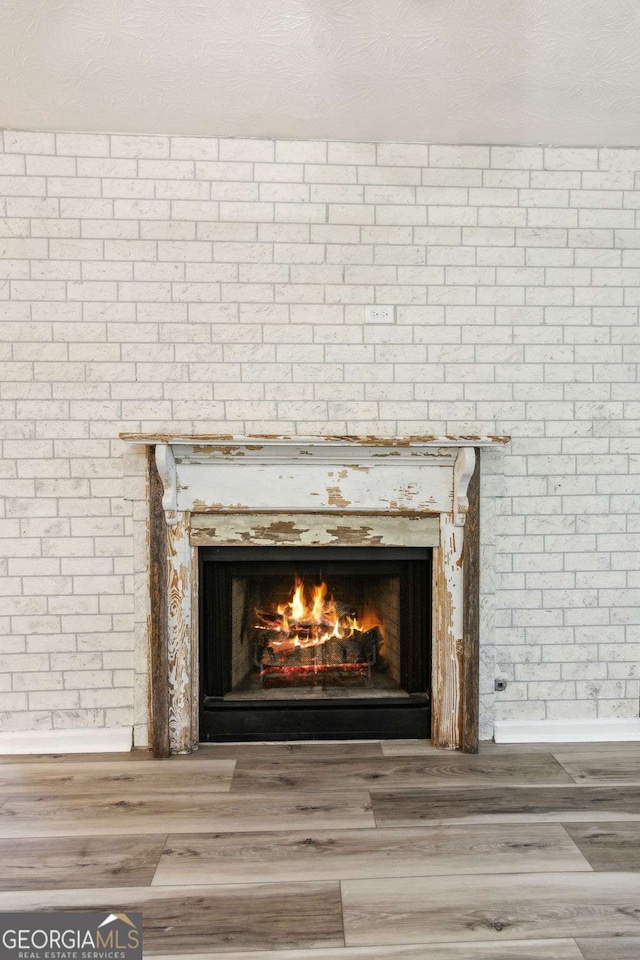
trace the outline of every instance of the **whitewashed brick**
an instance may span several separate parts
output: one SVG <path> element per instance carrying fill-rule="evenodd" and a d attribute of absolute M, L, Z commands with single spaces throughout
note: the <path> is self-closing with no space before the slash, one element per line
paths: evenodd
<path fill-rule="evenodd" d="M 490 166 L 490 148 L 482 146 L 431 146 L 429 156 L 429 165 L 435 167 L 472 167 L 481 168 Z"/>
<path fill-rule="evenodd" d="M 8 153 L 55 154 L 55 135 L 51 133 L 45 133 L 4 130 L 3 135 L 4 150 Z"/>
<path fill-rule="evenodd" d="M 635 215 L 633 210 L 607 209 L 587 209 L 583 208 L 578 211 L 579 215 L 579 226 L 582 228 L 593 228 L 597 229 L 606 228 L 613 228 L 632 229 L 635 224 Z"/>
<path fill-rule="evenodd" d="M 428 218 L 430 227 L 445 226 L 460 226 L 464 227 L 476 225 L 478 220 L 478 213 L 477 208 L 468 206 L 447 206 L 436 205 L 428 207 Z"/>
<path fill-rule="evenodd" d="M 531 173 L 527 170 L 485 170 L 482 171 L 482 184 L 484 187 L 497 188 L 526 188 L 530 186 L 531 180 Z"/>
<path fill-rule="evenodd" d="M 304 202 L 309 200 L 310 194 L 310 188 L 308 184 L 300 183 L 261 183 L 259 189 L 259 198 L 262 201 L 273 202 Z M 313 187 L 311 190 L 311 200 L 317 200 L 321 198 L 313 194 Z M 236 197 L 231 199 L 252 199 Z M 256 195 L 254 199 L 259 199 Z"/>
<path fill-rule="evenodd" d="M 144 136 L 112 135 L 111 140 L 111 157 L 125 157 L 160 159 L 168 157 L 170 152 L 170 142 L 168 137 Z"/>
<path fill-rule="evenodd" d="M 278 140 L 275 145 L 275 159 L 277 164 L 300 163 L 325 163 L 327 159 L 327 143 L 323 141 L 314 141 L 304 140 L 300 141 L 290 140 Z"/>
<path fill-rule="evenodd" d="M 173 159 L 200 160 L 210 160 L 215 161 L 218 157 L 218 142 L 215 138 L 195 137 L 172 137 L 170 143 L 170 154 Z"/>
<path fill-rule="evenodd" d="M 275 158 L 275 143 L 271 140 L 247 139 L 237 138 L 239 139 L 221 139 L 219 146 L 219 158 L 223 161 L 244 161 L 273 162 Z"/>
<path fill-rule="evenodd" d="M 543 165 L 543 152 L 542 148 L 521 147 L 512 147 L 508 146 L 500 147 L 496 146 L 491 148 L 491 166 L 498 168 L 524 170 L 532 170 L 541 169 Z"/>
<path fill-rule="evenodd" d="M 328 163 L 333 164 L 376 164 L 376 145 L 371 143 L 343 142 L 328 142 Z"/>
<path fill-rule="evenodd" d="M 640 170 L 640 150 L 631 148 L 617 149 L 612 149 L 604 148 L 600 150 L 600 168 L 606 171 L 610 170 L 617 171 L 636 171 Z"/>
<path fill-rule="evenodd" d="M 306 164 L 303 169 L 303 174 L 300 178 L 310 183 L 354 183 L 358 182 L 358 178 L 355 166 L 351 165 L 319 164 Z M 261 174 L 260 170 L 256 169 L 256 178 Z M 295 175 L 290 179 L 295 180 Z M 273 165 L 276 166 L 287 166 L 285 165 Z M 256 164 L 256 168 L 260 166 Z"/>
<path fill-rule="evenodd" d="M 389 167 L 367 166 L 359 166 L 357 170 L 357 181 L 364 184 L 391 185 L 419 185 L 422 181 L 422 171 L 417 167 Z"/>
<path fill-rule="evenodd" d="M 598 150 L 590 148 L 559 148 L 547 147 L 544 151 L 544 165 L 547 170 L 596 170 L 598 166 Z"/>
<path fill-rule="evenodd" d="M 481 186 L 483 182 L 483 178 L 486 172 L 481 169 L 449 168 L 442 168 L 431 167 L 427 168 L 422 168 L 422 184 L 426 186 L 477 187 Z"/>
<path fill-rule="evenodd" d="M 103 197 L 111 199 L 152 199 L 156 193 L 156 186 L 153 181 L 121 178 L 103 179 L 101 182 L 101 192 Z M 158 183 L 157 188 L 163 185 Z M 194 184 L 189 184 L 189 186 L 194 186 Z M 160 195 L 159 189 L 157 194 Z"/>
<path fill-rule="evenodd" d="M 3 727 L 131 724 L 133 697 L 144 729 L 144 694 L 131 669 L 133 646 L 144 647 L 144 623 L 133 600 L 132 572 L 140 586 L 144 550 L 132 551 L 131 524 L 144 524 L 144 462 L 123 487 L 120 430 L 157 426 L 215 432 L 502 432 L 514 435 L 510 451 L 483 455 L 483 509 L 494 518 L 485 536 L 494 558 L 485 565 L 484 642 L 497 641 L 498 663 L 511 682 L 506 694 L 495 697 L 489 675 L 481 703 L 504 717 L 563 719 L 637 715 L 639 565 L 637 391 L 640 231 L 636 151 L 600 149 L 587 149 L 352 143 L 14 132 L 5 134 L 0 240 L 1 360 L 0 410 L 6 426 L 2 466 L 6 520 L 0 520 L 0 610 L 7 651 L 0 660 L 0 683 L 13 697 Z M 395 324 L 367 324 L 364 306 L 376 302 L 397 304 Z M 11 653 L 43 660 L 12 662 Z"/>
<path fill-rule="evenodd" d="M 26 156 L 26 173 L 31 176 L 73 177 L 76 173 L 76 157 L 54 157 L 46 155 L 40 156 Z M 0 173 L 9 174 L 24 172 L 22 167 L 11 169 L 10 164 L 17 162 L 21 164 L 24 162 L 22 157 L 18 155 L 6 155 L 0 158 Z"/>
<path fill-rule="evenodd" d="M 423 144 L 413 143 L 380 143 L 377 149 L 377 164 L 406 167 L 429 166 L 429 147 Z"/>
<path fill-rule="evenodd" d="M 56 153 L 62 156 L 85 157 L 109 157 L 109 136 L 103 134 L 81 133 L 58 133 L 56 137 Z"/>
<path fill-rule="evenodd" d="M 171 212 L 171 205 L 169 200 L 132 199 L 117 199 L 113 201 L 102 201 L 103 204 L 113 204 L 113 214 L 116 219 L 153 220 L 164 220 L 169 219 Z M 93 214 L 89 213 L 88 216 L 111 216 L 112 214 L 104 212 L 104 214 L 98 213 Z M 215 211 L 217 217 L 217 204 L 212 204 Z M 178 207 L 178 202 L 174 205 Z"/>

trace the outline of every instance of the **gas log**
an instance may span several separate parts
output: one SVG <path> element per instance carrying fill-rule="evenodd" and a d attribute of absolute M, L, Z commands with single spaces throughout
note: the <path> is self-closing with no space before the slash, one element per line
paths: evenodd
<path fill-rule="evenodd" d="M 364 632 L 356 632 L 342 639 L 334 637 L 320 643 L 309 643 L 302 646 L 287 641 L 285 649 L 277 649 L 283 634 L 271 630 L 257 631 L 256 644 L 256 663 L 261 666 L 283 666 L 316 665 L 340 667 L 345 664 L 372 666 L 379 661 L 379 650 L 382 640 L 380 628 L 376 626 Z"/>

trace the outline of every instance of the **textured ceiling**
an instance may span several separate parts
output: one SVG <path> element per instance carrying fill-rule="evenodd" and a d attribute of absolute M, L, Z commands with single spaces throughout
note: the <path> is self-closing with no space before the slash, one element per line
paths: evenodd
<path fill-rule="evenodd" d="M 640 7 L 637 0 L 2 0 L 0 7 L 0 127 L 324 138 L 417 140 L 431 142 L 484 142 L 640 145 Z"/>

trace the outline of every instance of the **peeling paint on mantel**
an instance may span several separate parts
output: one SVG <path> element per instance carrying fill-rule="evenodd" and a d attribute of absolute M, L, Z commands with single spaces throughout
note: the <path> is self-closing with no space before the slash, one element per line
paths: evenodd
<path fill-rule="evenodd" d="M 164 485 L 164 503 L 168 524 L 176 523 L 176 512 L 216 513 L 227 512 L 374 512 L 435 514 L 452 511 L 458 524 L 463 523 L 467 508 L 465 489 L 474 467 L 475 449 L 509 442 L 505 436 L 419 436 L 384 438 L 368 436 L 326 437 L 186 435 L 184 434 L 121 434 L 129 442 L 155 444 L 159 472 Z"/>
<path fill-rule="evenodd" d="M 335 440 L 297 438 L 260 444 L 242 438 L 224 443 L 188 443 L 181 441 L 155 444 L 156 460 L 164 488 L 163 503 L 169 525 L 174 525 L 178 513 L 305 512 L 427 514 L 454 513 L 456 525 L 463 524 L 467 509 L 466 488 L 474 468 L 476 446 L 457 437 L 455 444 L 414 439 L 411 444 L 397 447 L 381 446 L 370 441 L 348 445 Z"/>
<path fill-rule="evenodd" d="M 226 450 L 230 447 L 258 449 L 279 444 L 290 444 L 298 446 L 335 445 L 351 444 L 363 446 L 392 447 L 435 446 L 458 447 L 500 445 L 509 443 L 512 437 L 505 435 L 415 435 L 401 437 L 379 437 L 371 435 L 332 435 L 311 437 L 284 435 L 249 435 L 245 437 L 238 437 L 231 435 L 200 434 L 138 433 L 121 432 L 118 436 L 124 441 L 143 444 L 219 444 L 221 450 Z"/>
<path fill-rule="evenodd" d="M 440 522 L 438 516 L 415 515 L 392 515 L 352 514 L 345 517 L 317 513 L 291 514 L 236 513 L 232 514 L 192 514 L 190 542 L 196 546 L 234 546 L 251 547 L 274 546 L 325 547 L 356 546 L 361 547 L 434 547 L 440 545 Z"/>

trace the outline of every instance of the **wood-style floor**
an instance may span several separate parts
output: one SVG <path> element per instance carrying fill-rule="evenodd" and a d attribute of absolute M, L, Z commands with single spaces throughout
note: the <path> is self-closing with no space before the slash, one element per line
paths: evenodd
<path fill-rule="evenodd" d="M 223 955 L 229 960 L 640 960 L 640 744 L 484 746 L 478 756 L 439 752 L 422 740 L 377 743 L 207 745 L 191 756 L 155 762 L 145 753 L 0 759 L 0 910 L 78 909 L 139 910 L 144 914 L 145 957 L 173 956 L 201 960 Z"/>

